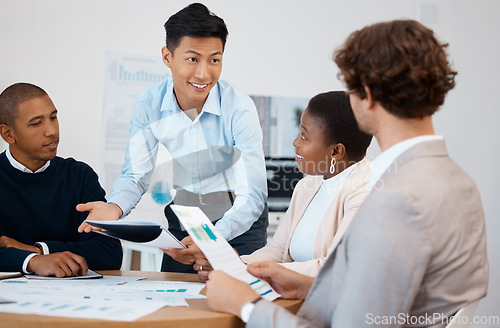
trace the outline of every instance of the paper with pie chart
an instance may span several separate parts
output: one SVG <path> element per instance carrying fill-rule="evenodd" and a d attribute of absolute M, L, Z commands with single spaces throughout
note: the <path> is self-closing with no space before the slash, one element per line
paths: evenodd
<path fill-rule="evenodd" d="M 197 207 L 175 205 L 171 205 L 171 208 L 193 240 L 207 258 L 214 269 L 223 271 L 233 277 L 247 283 L 266 300 L 272 301 L 280 296 L 267 282 L 252 275 L 247 271 L 246 266 L 241 260 L 237 254 L 227 241 L 223 238 L 203 212 Z"/>

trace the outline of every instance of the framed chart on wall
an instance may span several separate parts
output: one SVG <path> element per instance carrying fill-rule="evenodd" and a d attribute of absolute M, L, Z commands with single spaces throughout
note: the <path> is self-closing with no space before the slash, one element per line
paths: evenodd
<path fill-rule="evenodd" d="M 266 96 L 250 95 L 255 104 L 257 109 L 263 133 L 263 148 L 266 157 L 281 158 L 295 158 L 295 151 L 292 144 L 294 140 L 300 132 L 300 116 L 307 106 L 309 99 L 300 97 L 286 97 Z"/>

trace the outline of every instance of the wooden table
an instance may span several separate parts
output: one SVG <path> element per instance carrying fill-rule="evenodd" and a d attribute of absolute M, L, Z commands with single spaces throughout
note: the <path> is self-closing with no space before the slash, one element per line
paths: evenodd
<path fill-rule="evenodd" d="M 238 318 L 232 315 L 212 311 L 209 307 L 206 299 L 192 299 L 187 301 L 190 307 L 165 307 L 149 315 L 143 317 L 131 322 L 119 321 L 112 321 L 93 319 L 86 319 L 31 315 L 23 315 L 7 313 L 0 313 L 0 327 L 5 328 L 87 328 L 108 328 L 112 327 L 121 328 L 133 327 L 148 328 L 174 327 L 177 328 L 210 327 L 214 328 L 235 327 L 244 327 L 244 323 Z M 199 282 L 197 275 L 193 274 L 135 271 L 98 271 L 104 275 L 108 275 L 136 277 L 146 277 L 150 280 Z M 274 302 L 294 313 L 300 308 L 302 301 L 277 299 Z"/>

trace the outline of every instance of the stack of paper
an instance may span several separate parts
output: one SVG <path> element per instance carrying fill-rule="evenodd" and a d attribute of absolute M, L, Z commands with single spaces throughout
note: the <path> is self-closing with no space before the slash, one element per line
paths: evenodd
<path fill-rule="evenodd" d="M 87 318 L 122 321 L 131 321 L 156 311 L 165 306 L 188 306 L 186 299 L 195 298 L 205 298 L 198 293 L 206 284 L 198 283 L 155 281 L 148 281 L 142 282 L 136 281 L 145 278 L 131 277 L 105 276 L 101 279 L 91 279 L 69 280 L 60 279 L 46 280 L 27 279 L 25 278 L 7 279 L 0 281 L 0 312 L 57 316 L 79 318 Z"/>

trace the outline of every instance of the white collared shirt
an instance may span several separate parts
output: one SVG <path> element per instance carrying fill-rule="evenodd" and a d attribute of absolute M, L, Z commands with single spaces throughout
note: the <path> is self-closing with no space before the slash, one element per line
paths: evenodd
<path fill-rule="evenodd" d="M 396 144 L 392 146 L 388 149 L 383 152 L 378 156 L 371 162 L 371 175 L 370 180 L 367 186 L 371 190 L 375 187 L 377 183 L 384 173 L 389 172 L 396 169 L 394 166 L 396 159 L 403 153 L 407 150 L 420 143 L 437 140 L 443 140 L 443 136 L 433 135 L 424 135 L 405 140 Z"/>
<path fill-rule="evenodd" d="M 359 162 L 352 165 L 335 176 L 327 180 L 323 180 L 322 185 L 309 204 L 303 216 L 296 227 L 289 246 L 290 255 L 294 261 L 305 261 L 312 260 L 315 239 L 323 217 L 351 173 Z"/>
<path fill-rule="evenodd" d="M 33 174 L 40 173 L 44 171 L 48 168 L 50 164 L 50 160 L 46 162 L 43 166 L 34 172 L 29 169 L 25 166 L 12 157 L 12 153 L 11 155 L 10 151 L 8 147 L 6 150 L 6 156 L 10 164 L 15 168 L 21 171 L 21 172 Z M 33 257 L 39 254 L 32 253 L 26 257 L 23 263 L 22 269 L 23 273 L 28 273 L 27 268 L 28 263 Z M 48 247 L 45 242 L 37 242 L 42 248 L 44 255 L 50 254 Z"/>
<path fill-rule="evenodd" d="M 44 171 L 48 168 L 50 164 L 50 160 L 46 162 L 43 166 L 34 172 L 29 169 L 15 159 L 13 157 L 10 152 L 9 148 L 7 148 L 6 151 L 6 156 L 11 165 L 15 168 L 25 173 L 29 173 L 33 174 L 40 173 Z"/>

